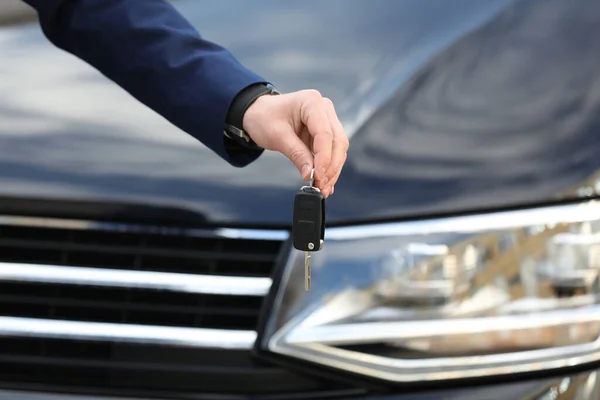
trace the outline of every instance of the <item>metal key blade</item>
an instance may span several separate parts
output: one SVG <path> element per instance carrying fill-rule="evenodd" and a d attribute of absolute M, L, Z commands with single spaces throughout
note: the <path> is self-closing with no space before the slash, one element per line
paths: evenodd
<path fill-rule="evenodd" d="M 309 251 L 305 252 L 305 291 L 309 291 L 311 286 L 311 253 L 312 252 Z"/>

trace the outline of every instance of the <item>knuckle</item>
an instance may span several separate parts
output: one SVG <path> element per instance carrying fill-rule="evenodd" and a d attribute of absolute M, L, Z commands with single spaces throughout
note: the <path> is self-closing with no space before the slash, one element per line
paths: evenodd
<path fill-rule="evenodd" d="M 289 152 L 289 159 L 295 164 L 301 161 L 304 156 L 304 151 L 303 151 L 300 149 L 291 149 Z"/>
<path fill-rule="evenodd" d="M 322 98 L 322 96 L 320 92 L 318 90 L 314 89 L 308 89 L 304 91 L 304 92 L 306 96 L 309 101 L 317 101 Z"/>
<path fill-rule="evenodd" d="M 342 154 L 339 166 L 340 168 L 341 170 L 341 168 L 345 163 L 347 159 L 347 153 L 345 150 Z"/>
<path fill-rule="evenodd" d="M 344 150 L 344 157 L 348 156 L 346 154 L 349 148 L 350 142 L 349 144 L 349 139 L 345 136 L 343 136 L 340 140 L 340 144 L 341 144 Z"/>
<path fill-rule="evenodd" d="M 333 102 L 330 98 L 326 97 L 323 97 L 322 101 L 328 106 L 333 108 L 335 109 L 334 103 Z"/>

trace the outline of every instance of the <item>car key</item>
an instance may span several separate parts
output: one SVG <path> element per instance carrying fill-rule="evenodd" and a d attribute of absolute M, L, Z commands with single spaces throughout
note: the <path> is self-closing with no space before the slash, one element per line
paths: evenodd
<path fill-rule="evenodd" d="M 314 186 L 314 168 L 311 172 L 310 181 L 308 186 L 304 186 L 296 193 L 294 204 L 294 213 L 292 229 L 293 244 L 296 249 L 305 252 L 305 290 L 310 290 L 311 284 L 311 253 L 322 249 L 324 241 L 325 209 L 325 198 L 318 188 Z"/>

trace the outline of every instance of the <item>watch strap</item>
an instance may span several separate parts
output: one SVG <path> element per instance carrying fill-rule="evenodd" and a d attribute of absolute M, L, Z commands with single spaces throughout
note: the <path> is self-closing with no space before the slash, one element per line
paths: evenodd
<path fill-rule="evenodd" d="M 272 85 L 265 83 L 259 83 L 250 86 L 244 89 L 236 96 L 231 105 L 227 115 L 225 128 L 224 132 L 225 136 L 233 140 L 246 147 L 254 148 L 258 148 L 247 133 L 243 130 L 243 119 L 246 111 L 259 97 L 267 94 L 272 95 L 281 94 Z"/>

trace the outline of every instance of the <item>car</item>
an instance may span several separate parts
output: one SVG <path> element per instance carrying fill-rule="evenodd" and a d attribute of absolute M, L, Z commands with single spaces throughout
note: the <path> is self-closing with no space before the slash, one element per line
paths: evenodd
<path fill-rule="evenodd" d="M 290 244 L 294 196 L 304 183 L 293 165 L 279 153 L 267 152 L 247 167 L 236 168 L 144 106 L 85 62 L 51 46 L 35 21 L 4 26 L 0 37 L 0 399 L 33 400 L 152 399 L 354 399 L 358 400 L 527 399 L 600 399 L 599 363 L 600 175 L 600 58 L 596 39 L 600 33 L 600 3 L 590 0 L 409 0 L 201 1 L 171 2 L 207 38 L 227 47 L 243 64 L 268 79 L 283 92 L 311 88 L 332 99 L 350 140 L 348 159 L 334 192 L 326 201 L 326 229 L 323 249 L 312 254 L 312 289 L 304 290 L 304 255 Z"/>

